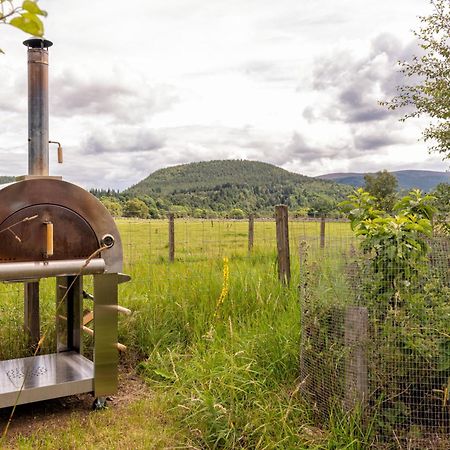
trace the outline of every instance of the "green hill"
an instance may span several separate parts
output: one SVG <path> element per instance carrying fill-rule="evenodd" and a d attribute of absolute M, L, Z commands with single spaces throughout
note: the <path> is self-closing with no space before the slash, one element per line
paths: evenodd
<path fill-rule="evenodd" d="M 0 176 L 0 184 L 9 183 L 15 181 L 15 177 L 11 176 Z"/>
<path fill-rule="evenodd" d="M 418 188 L 428 193 L 441 183 L 450 183 L 450 173 L 446 172 L 419 170 L 403 170 L 401 171 L 390 172 L 397 177 L 399 189 L 408 191 L 414 188 Z M 333 173 L 320 176 L 318 178 L 330 180 L 341 183 L 358 187 L 364 186 L 364 173 Z"/>
<path fill-rule="evenodd" d="M 351 189 L 350 187 L 290 172 L 267 163 L 243 160 L 224 160 L 193 163 L 176 166 L 158 170 L 123 193 L 128 196 L 149 196 L 155 200 L 159 209 L 161 205 L 186 207 L 189 213 L 197 209 L 224 212 L 234 209 L 239 209 L 245 212 L 271 213 L 275 204 L 285 203 L 293 210 L 300 210 L 321 213 L 334 209 L 337 202 L 341 201 Z"/>

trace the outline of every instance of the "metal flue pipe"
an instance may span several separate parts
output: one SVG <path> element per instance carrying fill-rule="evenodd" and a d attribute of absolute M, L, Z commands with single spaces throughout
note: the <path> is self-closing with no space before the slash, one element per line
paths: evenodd
<path fill-rule="evenodd" d="M 48 47 L 53 45 L 51 41 L 41 38 L 32 38 L 23 42 L 28 48 L 28 175 L 49 176 L 49 119 L 48 96 Z"/>

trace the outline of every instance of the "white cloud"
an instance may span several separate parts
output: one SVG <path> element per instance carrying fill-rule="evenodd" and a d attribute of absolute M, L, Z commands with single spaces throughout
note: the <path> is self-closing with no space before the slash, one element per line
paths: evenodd
<path fill-rule="evenodd" d="M 378 100 L 391 95 L 401 79 L 395 70 L 395 62 L 416 50 L 410 30 L 417 26 L 417 15 L 427 13 L 429 5 L 422 0 L 398 0 L 394 2 L 366 2 L 363 8 L 358 0 L 324 1 L 214 0 L 138 0 L 126 6 L 117 0 L 86 3 L 60 0 L 42 0 L 50 14 L 46 20 L 47 36 L 56 43 L 50 50 L 51 137 L 64 143 L 67 164 L 63 167 L 56 166 L 52 155 L 52 170 L 86 186 L 127 187 L 160 167 L 192 161 L 225 158 L 246 158 L 267 161 L 305 174 L 314 175 L 330 171 L 417 167 L 442 169 L 446 166 L 436 157 L 428 156 L 423 144 L 417 142 L 423 122 L 399 124 L 396 117 L 377 105 Z M 20 43 L 26 36 L 13 29 L 2 32 L 2 48 L 8 53 L 0 58 L 1 85 L 0 90 L 0 174 L 24 173 L 26 166 L 26 50 Z"/>

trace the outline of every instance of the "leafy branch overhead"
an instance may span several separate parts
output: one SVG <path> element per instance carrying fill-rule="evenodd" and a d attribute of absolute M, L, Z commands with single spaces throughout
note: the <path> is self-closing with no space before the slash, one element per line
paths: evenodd
<path fill-rule="evenodd" d="M 444 158 L 450 158 L 450 36 L 450 3 L 446 0 L 429 0 L 434 10 L 429 16 L 421 17 L 421 28 L 413 33 L 419 42 L 421 56 L 414 56 L 411 61 L 400 61 L 400 70 L 409 82 L 397 88 L 398 95 L 388 102 L 381 102 L 390 109 L 404 109 L 406 112 L 402 120 L 425 115 L 431 118 L 431 123 L 423 132 L 424 139 L 432 142 L 429 150 L 444 154 Z"/>
<path fill-rule="evenodd" d="M 41 17 L 47 17 L 47 12 L 41 9 L 38 4 L 38 0 L 25 0 L 19 5 L 13 0 L 0 0 L 0 24 L 4 24 L 13 26 L 31 35 L 41 37 L 44 33 L 44 26 Z"/>

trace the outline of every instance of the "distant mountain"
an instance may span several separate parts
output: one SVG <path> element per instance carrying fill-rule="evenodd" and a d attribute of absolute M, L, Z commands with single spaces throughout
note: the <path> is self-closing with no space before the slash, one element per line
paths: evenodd
<path fill-rule="evenodd" d="M 11 176 L 0 176 L 0 184 L 9 183 L 15 181 L 15 177 Z"/>
<path fill-rule="evenodd" d="M 421 170 L 403 170 L 391 172 L 397 177 L 400 190 L 409 190 L 414 188 L 418 188 L 426 192 L 433 190 L 439 183 L 450 183 L 450 173 L 446 172 L 442 172 Z M 364 173 L 332 173 L 319 176 L 318 178 L 332 181 L 356 187 L 360 187 L 364 185 Z"/>
<path fill-rule="evenodd" d="M 313 178 L 290 172 L 267 163 L 243 160 L 225 160 L 193 163 L 166 168 L 156 171 L 140 182 L 126 190 L 123 194 L 129 196 L 148 196 L 156 199 L 159 204 L 181 205 L 192 210 L 196 208 L 213 210 L 218 212 L 238 208 L 244 211 L 267 212 L 272 211 L 275 204 L 285 203 L 292 209 L 305 208 L 312 208 L 317 211 L 333 209 L 337 202 L 342 201 L 351 190 L 350 186 L 344 186 L 330 181 Z"/>

